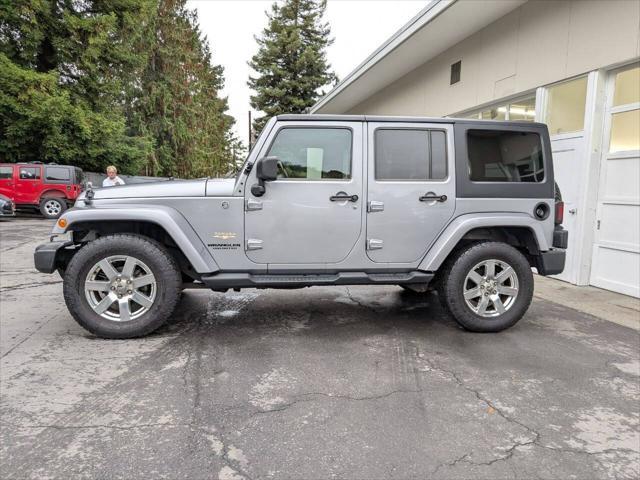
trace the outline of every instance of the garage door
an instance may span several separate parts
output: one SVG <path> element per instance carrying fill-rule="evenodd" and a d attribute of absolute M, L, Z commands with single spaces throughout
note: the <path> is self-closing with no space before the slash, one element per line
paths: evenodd
<path fill-rule="evenodd" d="M 597 211 L 597 219 L 590 281 L 593 285 L 640 298 L 640 66 L 636 64 L 630 67 L 613 72 L 608 82 L 607 103 L 605 120 Z"/>

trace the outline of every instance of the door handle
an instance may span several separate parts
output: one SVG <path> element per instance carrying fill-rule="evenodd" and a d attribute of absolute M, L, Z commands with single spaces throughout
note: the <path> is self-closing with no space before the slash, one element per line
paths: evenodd
<path fill-rule="evenodd" d="M 344 201 L 357 202 L 359 198 L 358 195 L 350 195 L 342 191 L 341 191 L 339 192 L 338 192 L 334 195 L 330 197 L 330 201 Z"/>
<path fill-rule="evenodd" d="M 419 197 L 419 201 L 423 202 L 430 201 L 444 202 L 448 199 L 447 195 L 437 195 L 432 192 L 428 192 L 428 193 L 424 195 Z"/>

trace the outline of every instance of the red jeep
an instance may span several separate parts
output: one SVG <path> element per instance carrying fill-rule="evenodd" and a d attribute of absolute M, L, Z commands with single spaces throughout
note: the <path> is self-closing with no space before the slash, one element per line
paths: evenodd
<path fill-rule="evenodd" d="M 43 215 L 48 218 L 58 218 L 68 207 L 72 205 L 82 190 L 83 173 L 80 168 L 64 165 L 33 163 L 20 163 L 16 164 L 0 163 L 0 194 L 4 195 L 13 200 L 17 208 L 38 208 Z"/>

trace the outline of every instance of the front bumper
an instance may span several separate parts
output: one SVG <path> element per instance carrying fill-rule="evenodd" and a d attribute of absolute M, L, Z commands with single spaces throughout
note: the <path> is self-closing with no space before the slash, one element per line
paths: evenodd
<path fill-rule="evenodd" d="M 35 268 L 42 273 L 51 273 L 55 272 L 58 266 L 57 261 L 60 255 L 60 251 L 73 244 L 73 241 L 54 241 L 39 245 L 34 252 L 34 258 Z"/>
<path fill-rule="evenodd" d="M 546 276 L 560 274 L 564 269 L 566 257 L 566 250 L 555 248 L 544 252 L 540 252 L 540 254 L 537 258 L 537 269 L 539 274 Z"/>

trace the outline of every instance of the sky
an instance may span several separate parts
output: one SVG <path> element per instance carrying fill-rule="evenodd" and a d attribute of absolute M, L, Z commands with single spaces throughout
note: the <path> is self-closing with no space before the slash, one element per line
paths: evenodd
<path fill-rule="evenodd" d="M 222 65 L 225 70 L 225 87 L 221 95 L 228 97 L 230 113 L 236 120 L 235 131 L 246 146 L 248 135 L 248 119 L 250 88 L 246 85 L 250 72 L 247 62 L 258 50 L 253 36 L 260 33 L 266 25 L 265 11 L 270 9 L 272 0 L 189 0 L 188 7 L 197 11 L 201 30 L 208 40 L 214 63 Z M 406 23 L 427 4 L 429 0 L 329 0 L 324 20 L 329 22 L 334 42 L 327 52 L 329 62 L 341 80 L 348 74 L 381 44 Z"/>

